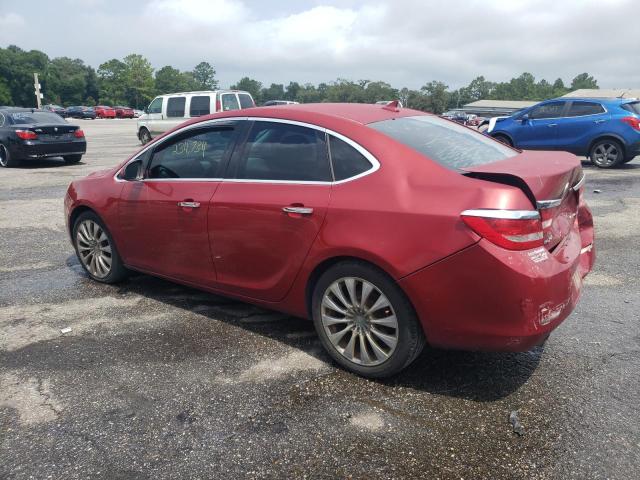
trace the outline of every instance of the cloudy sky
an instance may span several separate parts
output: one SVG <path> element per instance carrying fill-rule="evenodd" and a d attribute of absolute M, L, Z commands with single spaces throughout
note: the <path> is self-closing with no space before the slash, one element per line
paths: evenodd
<path fill-rule="evenodd" d="M 327 0 L 84 0 L 26 1 L 0 0 L 0 47 L 16 44 L 24 49 L 39 49 L 51 56 L 79 57 L 94 67 L 111 58 L 121 58 L 130 53 L 139 53 L 147 57 L 156 69 L 166 65 L 188 70 L 203 59 L 214 65 L 223 87 L 246 75 L 268 84 L 293 81 L 318 83 L 338 78 L 384 80 L 396 87 L 418 88 L 429 80 L 442 80 L 452 87 L 459 87 L 480 74 L 493 81 L 507 80 L 525 71 L 550 81 L 560 77 L 567 82 L 577 74 L 586 71 L 595 76 L 601 87 L 640 88 L 640 0 L 345 0 L 339 1 Z"/>

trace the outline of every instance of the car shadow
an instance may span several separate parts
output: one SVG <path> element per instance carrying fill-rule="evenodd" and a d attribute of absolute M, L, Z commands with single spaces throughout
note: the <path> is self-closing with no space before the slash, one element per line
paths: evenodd
<path fill-rule="evenodd" d="M 635 160 L 639 157 L 635 157 L 637 158 L 630 162 L 624 163 L 608 169 L 602 169 L 597 167 L 589 160 L 581 160 L 582 166 L 583 168 L 592 170 L 597 171 L 609 171 L 613 172 L 623 170 L 636 170 L 640 169 L 640 163 Z"/>
<path fill-rule="evenodd" d="M 481 401 L 494 401 L 509 395 L 521 387 L 531 376 L 538 366 L 545 348 L 541 346 L 525 353 L 497 353 L 450 351 L 426 348 L 416 361 L 402 372 L 394 377 L 375 381 L 383 385 L 410 388 L 430 393 Z M 320 346 L 311 321 L 281 314 L 235 300 L 183 286 L 155 277 L 135 273 L 125 282 L 117 286 L 119 294 L 127 295 L 134 294 L 164 303 L 169 306 L 197 313 L 212 320 L 225 322 L 241 328 L 252 334 L 264 336 L 305 352 L 326 363 L 333 363 Z M 70 257 L 70 262 L 76 262 L 75 257 Z M 216 335 L 210 331 L 206 335 Z"/>

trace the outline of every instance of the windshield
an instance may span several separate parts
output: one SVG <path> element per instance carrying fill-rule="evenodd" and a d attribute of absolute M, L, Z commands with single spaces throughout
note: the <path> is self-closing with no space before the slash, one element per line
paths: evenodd
<path fill-rule="evenodd" d="M 448 168 L 457 169 L 491 163 L 515 156 L 517 152 L 492 139 L 461 125 L 430 115 L 406 117 L 372 123 L 368 126 L 415 150 L 431 159 Z"/>
<path fill-rule="evenodd" d="M 13 124 L 55 124 L 66 123 L 64 119 L 55 113 L 49 112 L 36 111 L 32 112 L 28 111 L 26 112 L 15 112 L 10 115 Z"/>

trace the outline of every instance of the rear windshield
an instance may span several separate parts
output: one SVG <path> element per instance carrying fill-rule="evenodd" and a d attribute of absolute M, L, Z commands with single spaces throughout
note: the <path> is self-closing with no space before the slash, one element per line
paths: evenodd
<path fill-rule="evenodd" d="M 368 126 L 415 150 L 446 167 L 457 169 L 496 162 L 517 155 L 517 152 L 492 139 L 463 126 L 435 116 L 421 116 L 405 117 L 372 123 Z"/>
<path fill-rule="evenodd" d="M 622 108 L 626 110 L 636 114 L 640 114 L 640 102 L 634 102 L 630 103 L 622 104 Z"/>
<path fill-rule="evenodd" d="M 57 114 L 50 112 L 17 112 L 10 115 L 13 124 L 43 124 L 52 123 L 56 124 L 65 123 L 65 120 Z"/>

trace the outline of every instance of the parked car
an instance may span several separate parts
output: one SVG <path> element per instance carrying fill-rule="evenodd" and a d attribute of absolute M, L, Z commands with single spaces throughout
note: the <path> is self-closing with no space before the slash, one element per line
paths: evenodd
<path fill-rule="evenodd" d="M 94 108 L 85 106 L 71 106 L 67 108 L 67 116 L 71 118 L 88 119 L 96 119 L 96 113 Z"/>
<path fill-rule="evenodd" d="M 59 105 L 51 104 L 47 104 L 42 107 L 43 110 L 55 113 L 64 118 L 68 117 L 67 116 L 67 113 L 65 108 Z"/>
<path fill-rule="evenodd" d="M 632 160 L 636 156 L 640 154 L 640 102 L 634 99 L 559 98 L 539 103 L 509 117 L 498 119 L 493 127 L 489 127 L 486 133 L 506 144 L 529 150 L 561 150 L 588 157 L 595 166 L 602 168 L 610 168 Z"/>
<path fill-rule="evenodd" d="M 98 118 L 116 118 L 116 110 L 109 106 L 100 105 L 100 106 L 93 107 L 97 117 Z"/>
<path fill-rule="evenodd" d="M 137 121 L 138 137 L 142 144 L 146 144 L 153 138 L 170 130 L 188 119 L 219 112 L 249 108 L 255 107 L 255 103 L 251 95 L 247 92 L 235 90 L 218 90 L 214 91 L 185 92 L 158 96 L 149 105 L 144 116 Z"/>
<path fill-rule="evenodd" d="M 263 106 L 268 106 L 287 105 L 298 104 L 299 102 L 283 100 L 269 100 L 264 103 Z"/>
<path fill-rule="evenodd" d="M 426 343 L 447 348 L 523 351 L 541 343 L 574 310 L 584 278 L 594 263 L 592 216 L 583 196 L 584 174 L 576 156 L 560 152 L 519 152 L 473 130 L 422 112 L 361 104 L 306 104 L 231 111 L 194 119 L 149 144 L 114 168 L 71 182 L 64 200 L 68 231 L 83 268 L 92 279 L 109 284 L 123 279 L 131 268 L 312 320 L 322 343 L 336 363 L 359 374 L 374 378 L 394 374 L 413 361 Z"/>
<path fill-rule="evenodd" d="M 134 118 L 138 118 L 145 114 L 146 113 L 142 110 L 134 109 Z"/>
<path fill-rule="evenodd" d="M 57 114 L 44 110 L 17 108 L 0 109 L 0 167 L 15 167 L 23 161 L 51 157 L 63 157 L 66 163 L 78 163 L 86 151 L 86 143 L 83 131 L 77 126 L 70 124 Z"/>
<path fill-rule="evenodd" d="M 134 118 L 134 111 L 132 108 L 123 106 L 116 106 L 112 108 L 114 108 L 116 115 L 117 118 Z"/>

